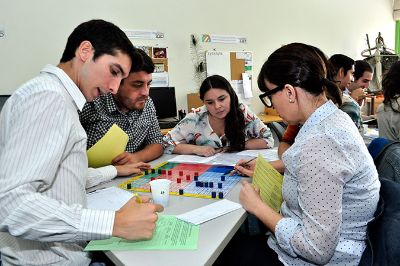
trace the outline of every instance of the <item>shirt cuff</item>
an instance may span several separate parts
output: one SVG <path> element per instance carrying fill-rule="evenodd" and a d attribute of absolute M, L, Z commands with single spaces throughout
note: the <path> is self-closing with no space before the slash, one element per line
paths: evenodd
<path fill-rule="evenodd" d="M 80 227 L 81 236 L 81 240 L 85 241 L 99 239 L 106 239 L 112 236 L 113 227 L 114 223 L 115 213 L 114 211 L 102 210 L 87 209 L 83 209 L 82 211 Z"/>
<path fill-rule="evenodd" d="M 296 257 L 298 257 L 297 256 L 292 247 L 290 242 L 299 224 L 300 223 L 294 220 L 295 219 L 287 218 L 282 218 L 277 224 L 275 230 L 275 236 L 280 247 L 290 254 L 291 256 Z"/>
<path fill-rule="evenodd" d="M 118 175 L 118 173 L 116 167 L 113 166 L 113 165 L 110 165 L 106 166 L 98 168 L 97 169 L 101 175 L 105 182 L 106 181 L 110 180 L 114 178 Z"/>
<path fill-rule="evenodd" d="M 117 176 L 117 169 L 112 165 L 102 167 L 98 168 L 89 168 L 88 171 L 86 183 L 86 188 L 90 188 L 104 182 L 110 181 L 111 180 Z"/>

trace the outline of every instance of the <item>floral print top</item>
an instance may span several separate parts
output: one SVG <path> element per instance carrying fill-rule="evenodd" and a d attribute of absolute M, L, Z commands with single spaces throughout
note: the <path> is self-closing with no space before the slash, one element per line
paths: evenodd
<path fill-rule="evenodd" d="M 214 132 L 210 125 L 208 117 L 208 112 L 206 106 L 203 105 L 202 107 L 198 108 L 187 114 L 185 118 L 180 121 L 176 126 L 163 137 L 164 153 L 170 154 L 173 152 L 175 145 L 182 143 L 204 146 L 211 146 L 215 148 L 219 148 L 230 145 L 226 141 L 225 136 L 220 137 Z M 240 110 L 243 112 L 245 121 L 245 140 L 253 139 L 257 138 L 265 140 L 271 149 L 274 145 L 274 141 L 270 130 L 246 105 L 241 103 L 239 106 Z"/>

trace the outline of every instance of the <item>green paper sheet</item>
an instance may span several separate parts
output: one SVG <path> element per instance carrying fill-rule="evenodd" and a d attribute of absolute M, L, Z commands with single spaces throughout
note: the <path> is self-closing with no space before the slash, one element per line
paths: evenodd
<path fill-rule="evenodd" d="M 198 241 L 199 231 L 199 226 L 196 226 L 178 219 L 172 215 L 159 215 L 159 218 L 156 223 L 156 229 L 152 239 L 143 241 L 131 241 L 115 237 L 103 240 L 93 240 L 86 246 L 85 251 L 110 250 L 188 250 L 196 250 Z"/>
<path fill-rule="evenodd" d="M 279 213 L 282 202 L 283 202 L 282 191 L 283 176 L 278 172 L 260 155 L 258 155 L 254 172 L 253 177 L 253 185 L 257 186 L 260 190 L 260 195 L 263 201 L 276 211 Z"/>

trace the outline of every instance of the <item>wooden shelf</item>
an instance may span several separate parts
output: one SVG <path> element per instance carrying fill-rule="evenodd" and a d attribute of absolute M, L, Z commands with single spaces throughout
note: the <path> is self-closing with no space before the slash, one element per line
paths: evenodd
<path fill-rule="evenodd" d="M 260 113 L 257 115 L 263 123 L 279 122 L 283 122 L 283 120 L 280 116 L 276 115 L 267 114 L 263 113 Z"/>
<path fill-rule="evenodd" d="M 166 135 L 171 129 L 172 131 L 172 128 L 167 128 L 165 129 L 161 129 L 161 131 L 162 135 Z"/>

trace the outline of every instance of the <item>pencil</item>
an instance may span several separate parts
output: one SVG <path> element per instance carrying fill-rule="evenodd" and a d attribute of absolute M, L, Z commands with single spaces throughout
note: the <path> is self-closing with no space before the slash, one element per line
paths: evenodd
<path fill-rule="evenodd" d="M 142 201 L 139 195 L 137 194 L 139 193 L 135 193 L 134 192 L 133 197 L 135 197 L 135 201 L 138 203 L 142 203 Z"/>
<path fill-rule="evenodd" d="M 255 157 L 251 159 L 242 164 L 239 165 L 243 167 L 246 166 L 252 161 L 256 159 L 258 157 Z M 234 169 L 228 174 L 231 176 L 235 173 L 236 173 L 236 170 Z"/>

